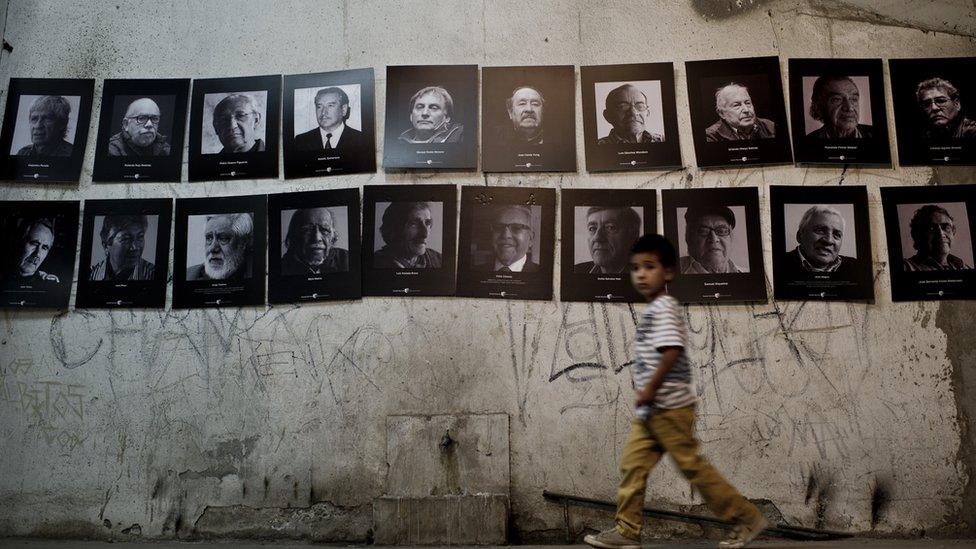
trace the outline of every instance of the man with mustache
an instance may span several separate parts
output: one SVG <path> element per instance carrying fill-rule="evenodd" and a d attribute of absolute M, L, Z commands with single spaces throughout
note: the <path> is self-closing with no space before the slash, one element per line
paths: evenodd
<path fill-rule="evenodd" d="M 8 263 L 3 275 L 3 284 L 7 286 L 15 286 L 23 284 L 56 284 L 60 283 L 59 277 L 40 269 L 52 248 L 55 240 L 55 222 L 53 218 L 38 217 L 20 218 L 15 224 L 13 237 L 8 243 L 6 256 Z"/>
<path fill-rule="evenodd" d="M 281 260 L 281 274 L 286 276 L 297 275 L 317 275 L 349 271 L 348 251 L 335 246 L 339 237 L 333 213 L 329 208 L 319 207 L 296 210 L 290 219 L 285 240 L 286 251 Z"/>
<path fill-rule="evenodd" d="M 818 77 L 813 86 L 809 114 L 815 120 L 822 122 L 823 126 L 809 133 L 807 137 L 818 139 L 867 139 L 872 137 L 872 126 L 859 123 L 859 89 L 853 80 L 846 76 L 828 75 Z"/>
<path fill-rule="evenodd" d="M 514 88 L 512 95 L 506 99 L 506 107 L 512 125 L 499 128 L 499 137 L 502 143 L 530 145 L 543 145 L 543 114 L 545 101 L 541 92 L 529 86 Z"/>
<path fill-rule="evenodd" d="M 531 222 L 531 212 L 528 207 L 513 205 L 496 206 L 489 225 L 489 232 L 494 256 L 492 261 L 483 265 L 482 268 L 495 272 L 507 273 L 516 272 L 536 272 L 540 270 L 539 264 L 531 261 L 532 245 L 535 235 Z"/>
<path fill-rule="evenodd" d="M 857 259 L 840 254 L 846 227 L 846 221 L 838 210 L 828 205 L 814 205 L 805 211 L 800 221 L 796 235 L 797 246 L 786 254 L 785 271 L 795 276 L 803 276 L 807 273 L 832 273 L 841 278 L 852 278 L 858 275 Z"/>
<path fill-rule="evenodd" d="M 160 111 L 158 104 L 150 98 L 141 98 L 132 102 L 127 108 L 125 115 L 122 120 L 122 130 L 110 137 L 108 151 L 109 156 L 166 156 L 170 154 L 170 145 L 165 135 L 159 133 Z"/>
<path fill-rule="evenodd" d="M 251 276 L 251 268 L 250 255 L 253 248 L 253 219 L 251 213 L 232 213 L 207 216 L 204 236 L 205 260 L 203 264 L 198 264 L 187 268 L 186 280 L 242 280 Z"/>
<path fill-rule="evenodd" d="M 637 212 L 632 207 L 608 207 L 598 206 L 587 208 L 586 224 L 588 247 L 593 261 L 576 264 L 573 269 L 576 273 L 600 274 L 611 273 L 625 273 L 629 271 L 629 255 L 631 247 L 640 235 L 641 229 L 641 220 Z"/>
<path fill-rule="evenodd" d="M 918 85 L 916 96 L 919 106 L 923 112 L 927 125 L 923 133 L 924 137 L 928 139 L 969 139 L 976 138 L 976 122 L 964 116 L 962 112 L 958 89 L 950 82 L 941 78 L 933 78 L 923 81 Z"/>
<path fill-rule="evenodd" d="M 775 123 L 770 120 L 757 117 L 751 97 L 747 88 L 739 84 L 732 82 L 715 91 L 715 108 L 720 119 L 706 129 L 706 142 L 764 139 L 775 137 Z"/>
<path fill-rule="evenodd" d="M 31 144 L 18 149 L 17 156 L 48 157 L 63 157 L 72 156 L 73 144 L 64 139 L 67 135 L 71 106 L 65 97 L 56 96 L 41 96 L 34 100 L 30 106 L 28 119 L 31 137 Z"/>
<path fill-rule="evenodd" d="M 373 268 L 412 269 L 434 269 L 442 267 L 442 254 L 428 247 L 428 241 L 433 225 L 430 202 L 393 202 L 388 205 L 383 214 L 380 229 L 380 233 L 385 245 L 373 254 Z"/>
<path fill-rule="evenodd" d="M 732 242 L 732 233 L 736 223 L 734 214 L 730 208 L 723 206 L 705 205 L 703 206 L 692 206 L 687 209 L 684 216 L 686 222 L 685 237 L 689 255 L 679 258 L 679 266 L 681 274 L 726 274 L 743 272 L 728 256 Z"/>
<path fill-rule="evenodd" d="M 257 108 L 256 103 L 250 95 L 238 93 L 229 95 L 221 100 L 214 108 L 213 117 L 213 128 L 223 147 L 218 154 L 237 153 L 248 153 L 265 151 L 265 142 L 257 137 L 262 117 Z"/>
<path fill-rule="evenodd" d="M 646 95 L 633 85 L 625 84 L 611 91 L 606 97 L 603 118 L 613 126 L 608 135 L 599 139 L 598 144 L 614 144 L 660 142 L 664 142 L 664 135 L 648 132 L 645 128 L 645 118 L 650 111 Z"/>
<path fill-rule="evenodd" d="M 318 127 L 295 136 L 294 143 L 295 149 L 299 151 L 333 151 L 340 155 L 350 154 L 360 151 L 363 145 L 363 133 L 346 124 L 350 115 L 349 96 L 339 87 L 327 87 L 317 91 L 314 100 L 316 119 Z"/>
<path fill-rule="evenodd" d="M 421 89 L 414 93 L 410 100 L 410 113 L 409 117 L 412 127 L 399 135 L 398 139 L 410 143 L 458 143 L 463 141 L 463 124 L 452 124 L 454 104 L 450 93 L 441 86 L 430 86 Z"/>
<path fill-rule="evenodd" d="M 105 254 L 105 258 L 91 267 L 89 280 L 96 281 L 126 280 L 143 281 L 153 280 L 154 275 L 154 264 L 142 258 L 145 242 L 145 235 L 149 222 L 145 215 L 109 215 L 104 217 L 99 235 Z"/>
<path fill-rule="evenodd" d="M 907 271 L 969 270 L 974 268 L 961 258 L 952 254 L 951 250 L 956 233 L 956 226 L 953 218 L 946 209 L 940 206 L 931 204 L 923 206 L 915 211 L 910 223 L 910 232 L 916 254 L 903 260 L 903 269 Z"/>

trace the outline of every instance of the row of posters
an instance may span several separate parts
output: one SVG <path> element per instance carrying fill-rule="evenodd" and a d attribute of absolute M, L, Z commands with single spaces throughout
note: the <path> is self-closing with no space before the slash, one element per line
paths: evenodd
<path fill-rule="evenodd" d="M 171 199 L 87 200 L 81 238 L 76 304 L 80 308 L 165 307 L 171 225 L 175 225 L 172 307 L 186 308 L 345 300 L 368 296 L 461 296 L 510 299 L 552 299 L 557 201 L 555 189 L 516 187 L 462 187 L 460 202 L 454 185 L 366 186 L 360 212 L 360 190 L 347 189 L 215 198 L 176 199 L 175 218 Z M 863 186 L 821 187 L 770 186 L 774 297 L 795 300 L 873 300 L 876 274 L 872 256 L 867 191 Z M 669 285 L 669 292 L 685 303 L 760 302 L 767 301 L 758 187 L 662 190 L 663 234 L 677 244 L 679 276 Z M 976 212 L 976 185 L 882 188 L 881 192 L 886 228 L 893 300 L 976 298 L 972 229 Z M 561 299 L 565 301 L 640 302 L 629 281 L 629 250 L 639 235 L 657 231 L 657 193 L 653 190 L 566 189 L 561 192 Z M 74 270 L 80 202 L 76 201 L 0 202 L 0 232 L 5 238 L 0 303 L 3 307 L 67 307 Z"/>
<path fill-rule="evenodd" d="M 778 57 L 686 62 L 690 115 L 698 166 L 711 167 L 796 163 L 891 166 L 882 59 L 789 59 L 791 118 L 788 125 Z M 576 172 L 576 83 L 574 66 L 484 67 L 473 65 L 387 67 L 384 166 L 387 170 L 477 170 L 480 134 L 482 170 L 486 172 Z M 190 113 L 188 180 L 278 178 L 279 127 L 282 132 L 285 178 L 337 175 L 375 171 L 374 76 L 372 68 L 312 74 L 194 80 Z M 587 170 L 624 171 L 681 167 L 673 63 L 581 66 L 582 104 Z M 190 80 L 105 80 L 93 175 L 95 182 L 180 182 Z M 976 153 L 976 58 L 889 60 L 901 165 L 974 164 Z M 93 99 L 94 80 L 11 79 L 0 149 L 0 179 L 77 182 L 81 169 Z"/>

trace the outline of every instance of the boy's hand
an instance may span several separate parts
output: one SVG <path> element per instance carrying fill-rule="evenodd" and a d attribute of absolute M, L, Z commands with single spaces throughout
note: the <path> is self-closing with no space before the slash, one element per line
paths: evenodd
<path fill-rule="evenodd" d="M 656 395 L 656 391 L 646 391 L 646 390 L 639 393 L 635 403 L 635 407 L 648 406 L 652 406 Z"/>

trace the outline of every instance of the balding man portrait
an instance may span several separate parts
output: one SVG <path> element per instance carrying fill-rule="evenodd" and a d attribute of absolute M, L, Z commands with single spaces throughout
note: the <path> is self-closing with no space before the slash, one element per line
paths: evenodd
<path fill-rule="evenodd" d="M 506 107 L 510 123 L 502 126 L 497 129 L 498 136 L 501 141 L 511 146 L 522 145 L 542 145 L 544 141 L 543 129 L 545 100 L 541 92 L 532 86 L 521 86 L 514 89 L 512 93 L 506 100 Z"/>
<path fill-rule="evenodd" d="M 873 133 L 871 125 L 859 124 L 860 91 L 854 80 L 847 76 L 833 75 L 825 75 L 817 78 L 813 85 L 809 113 L 811 118 L 822 123 L 821 127 L 808 133 L 807 137 L 818 139 L 870 139 Z"/>
<path fill-rule="evenodd" d="M 529 207 L 514 205 L 494 206 L 489 219 L 488 234 L 492 248 L 493 256 L 488 262 L 476 267 L 485 270 L 504 273 L 517 272 L 536 272 L 540 271 L 540 265 L 532 260 L 532 248 L 535 237 L 535 232 L 532 227 L 532 214 Z"/>
<path fill-rule="evenodd" d="M 190 235 L 190 238 L 204 237 L 195 243 L 187 242 L 187 249 L 202 245 L 205 257 L 204 263 L 187 267 L 186 277 L 187 281 L 204 280 L 242 280 L 251 276 L 251 254 L 253 250 L 253 217 L 251 213 L 231 213 L 206 216 L 206 223 L 203 235 Z"/>
<path fill-rule="evenodd" d="M 612 90 L 606 97 L 603 118 L 613 126 L 609 134 L 598 139 L 599 145 L 610 144 L 664 142 L 664 136 L 656 133 L 652 133 L 646 130 L 646 119 L 651 109 L 646 94 L 632 84 L 624 84 Z"/>
<path fill-rule="evenodd" d="M 926 126 L 923 132 L 923 137 L 930 139 L 971 139 L 976 138 L 976 122 L 966 117 L 963 113 L 959 91 L 955 85 L 949 81 L 942 78 L 932 78 L 918 84 L 916 95 L 917 102 L 924 115 Z"/>
<path fill-rule="evenodd" d="M 299 151 L 333 151 L 338 154 L 350 154 L 360 151 L 363 146 L 363 133 L 347 125 L 350 114 L 350 101 L 347 93 L 339 87 L 327 87 L 317 91 L 314 100 L 314 110 L 318 126 L 294 137 L 294 148 Z"/>
<path fill-rule="evenodd" d="M 615 207 L 595 206 L 587 209 L 586 214 L 585 236 L 592 261 L 575 264 L 572 270 L 576 273 L 603 274 L 612 273 L 625 273 L 629 271 L 629 263 L 630 249 L 641 233 L 641 218 L 633 208 L 625 206 Z M 576 238 L 583 236 L 577 231 Z"/>
<path fill-rule="evenodd" d="M 170 154 L 171 150 L 167 137 L 159 132 L 161 113 L 158 105 L 152 98 L 139 98 L 129 104 L 121 121 L 121 130 L 110 137 L 108 149 L 109 156 L 166 156 Z"/>
<path fill-rule="evenodd" d="M 222 146 L 218 154 L 239 153 L 249 153 L 265 151 L 265 142 L 258 137 L 261 126 L 262 113 L 258 108 L 257 103 L 253 97 L 247 94 L 235 93 L 223 98 L 215 107 L 213 113 L 213 128 Z"/>
<path fill-rule="evenodd" d="M 30 105 L 27 120 L 30 132 L 31 144 L 20 148 L 15 155 L 19 156 L 50 157 L 64 157 L 71 156 L 74 145 L 66 140 L 71 109 L 69 101 L 64 97 L 55 95 L 37 97 Z"/>
<path fill-rule="evenodd" d="M 717 89 L 714 96 L 715 102 L 714 107 L 720 119 L 705 130 L 706 142 L 764 139 L 773 138 L 777 135 L 774 121 L 758 117 L 749 90 L 745 86 L 732 82 Z"/>
<path fill-rule="evenodd" d="M 438 86 L 429 86 L 416 91 L 409 101 L 410 110 L 409 119 L 412 127 L 404 131 L 398 136 L 399 140 L 409 143 L 459 143 L 463 141 L 463 125 L 453 122 L 454 110 L 454 102 L 452 96 L 445 88 Z"/>
<path fill-rule="evenodd" d="M 289 222 L 285 239 L 285 252 L 281 258 L 281 274 L 286 276 L 299 275 L 317 275 L 349 271 L 348 251 L 336 246 L 340 235 L 332 209 L 321 207 L 295 210 Z"/>

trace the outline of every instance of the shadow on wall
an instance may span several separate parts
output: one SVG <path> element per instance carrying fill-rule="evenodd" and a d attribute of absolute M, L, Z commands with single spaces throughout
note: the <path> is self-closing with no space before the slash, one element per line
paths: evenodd
<path fill-rule="evenodd" d="M 770 0 L 691 0 L 692 7 L 702 16 L 709 19 L 724 19 L 746 13 L 755 9 L 762 5 L 769 3 Z"/>

